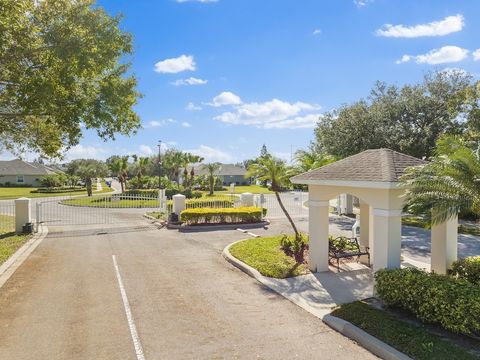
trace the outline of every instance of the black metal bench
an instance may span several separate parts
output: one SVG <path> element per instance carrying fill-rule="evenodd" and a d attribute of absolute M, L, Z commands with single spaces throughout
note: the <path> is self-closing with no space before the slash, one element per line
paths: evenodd
<path fill-rule="evenodd" d="M 340 259 L 357 257 L 357 263 L 358 263 L 361 255 L 366 255 L 368 259 L 368 265 L 370 268 L 370 258 L 369 247 L 361 247 L 356 237 L 353 238 L 339 237 L 329 242 L 329 259 L 336 259 L 337 265 L 337 271 L 340 271 L 339 264 Z M 334 242 L 338 240 L 343 241 L 348 241 L 349 247 L 353 247 L 353 249 L 347 249 L 335 246 Z"/>

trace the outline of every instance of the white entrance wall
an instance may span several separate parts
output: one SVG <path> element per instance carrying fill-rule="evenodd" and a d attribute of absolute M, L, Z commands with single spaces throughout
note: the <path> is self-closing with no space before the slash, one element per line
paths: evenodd
<path fill-rule="evenodd" d="M 309 198 L 309 265 L 311 272 L 319 272 L 328 271 L 328 256 L 329 246 L 328 242 L 329 232 L 328 230 L 329 226 L 329 200 L 317 200 Z M 311 221 L 311 219 L 315 219 L 315 221 Z"/>
<path fill-rule="evenodd" d="M 380 269 L 385 268 L 400 268 L 401 244 L 401 209 L 383 209 L 373 208 L 373 215 L 373 270 L 374 272 Z"/>
<path fill-rule="evenodd" d="M 360 237 L 359 241 L 361 246 L 368 247 L 370 247 L 369 242 L 369 236 L 370 238 L 369 232 L 370 212 L 370 208 L 369 204 L 362 201 L 360 201 Z"/>
<path fill-rule="evenodd" d="M 457 258 L 458 221 L 458 216 L 455 217 L 448 220 L 444 223 L 433 225 L 431 231 L 431 270 L 440 274 L 446 274 L 451 265 Z"/>

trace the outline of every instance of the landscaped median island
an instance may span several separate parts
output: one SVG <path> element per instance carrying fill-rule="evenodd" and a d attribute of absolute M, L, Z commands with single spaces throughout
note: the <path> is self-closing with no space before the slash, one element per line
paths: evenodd
<path fill-rule="evenodd" d="M 194 208 L 183 210 L 179 219 L 187 225 L 192 225 L 196 226 L 218 224 L 240 224 L 257 223 L 261 222 L 266 210 L 258 207 L 219 208 L 198 207 L 200 208 Z"/>
<path fill-rule="evenodd" d="M 283 235 L 278 236 L 255 238 L 249 239 L 235 243 L 229 249 L 230 254 L 236 258 L 259 271 L 262 275 L 275 278 L 286 278 L 306 274 L 309 272 L 308 267 L 304 264 L 298 264 L 292 256 L 288 256 L 282 248 L 282 243 Z"/>
<path fill-rule="evenodd" d="M 3 263 L 19 249 L 23 245 L 31 238 L 31 234 L 15 234 L 15 218 L 12 216 L 4 215 L 0 215 L 0 265 Z"/>

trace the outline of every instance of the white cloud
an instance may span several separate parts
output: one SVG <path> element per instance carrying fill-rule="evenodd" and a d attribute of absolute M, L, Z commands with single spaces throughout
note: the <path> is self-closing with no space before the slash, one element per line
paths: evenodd
<path fill-rule="evenodd" d="M 202 107 L 194 104 L 195 103 L 189 102 L 186 107 L 186 110 L 191 111 L 197 111 L 202 110 Z"/>
<path fill-rule="evenodd" d="M 205 3 L 214 3 L 220 1 L 218 0 L 176 0 L 177 3 L 194 2 Z"/>
<path fill-rule="evenodd" d="M 157 62 L 154 67 L 154 71 L 160 73 L 177 73 L 189 70 L 194 72 L 196 69 L 196 65 L 193 56 L 189 55 L 181 55 L 180 57 L 167 59 Z"/>
<path fill-rule="evenodd" d="M 184 150 L 187 152 L 203 157 L 205 163 L 212 162 L 229 162 L 233 160 L 233 156 L 230 154 L 221 150 L 210 147 L 206 145 L 201 145 L 196 149 Z"/>
<path fill-rule="evenodd" d="M 242 103 L 240 97 L 233 93 L 228 91 L 224 91 L 218 95 L 213 98 L 213 102 L 208 105 L 210 105 L 216 107 L 218 107 L 228 105 L 238 105 Z"/>
<path fill-rule="evenodd" d="M 142 155 L 144 155 L 149 156 L 153 154 L 153 151 L 151 147 L 147 145 L 143 144 L 142 143 L 139 147 L 139 150 Z"/>
<path fill-rule="evenodd" d="M 318 35 L 322 33 L 322 30 L 320 29 L 313 29 L 315 30 L 311 33 L 314 35 Z"/>
<path fill-rule="evenodd" d="M 201 79 L 193 77 L 190 77 L 186 79 L 179 79 L 171 83 L 176 86 L 187 85 L 203 85 L 208 83 L 208 80 Z"/>
<path fill-rule="evenodd" d="M 480 49 L 475 50 L 473 53 L 472 53 L 474 61 L 480 61 Z"/>
<path fill-rule="evenodd" d="M 146 127 L 160 127 L 164 126 L 168 124 L 174 123 L 176 122 L 174 119 L 170 118 L 166 119 L 156 120 L 149 121 Z"/>
<path fill-rule="evenodd" d="M 103 147 L 91 146 L 86 146 L 79 144 L 71 148 L 66 152 L 65 157 L 68 160 L 79 158 L 88 158 L 101 159 L 105 158 L 106 151 Z"/>
<path fill-rule="evenodd" d="M 182 122 L 181 125 L 183 127 L 188 128 L 192 126 L 190 123 L 186 122 Z"/>
<path fill-rule="evenodd" d="M 428 64 L 435 65 L 439 64 L 459 62 L 467 58 L 469 51 L 466 49 L 461 48 L 457 46 L 445 46 L 438 49 L 434 49 L 425 54 L 415 56 L 409 55 L 403 55 L 401 59 L 395 62 L 398 64 L 408 62 L 414 60 L 419 64 Z"/>
<path fill-rule="evenodd" d="M 412 56 L 408 55 L 403 55 L 401 59 L 397 60 L 396 63 L 399 64 L 403 63 L 408 62 L 412 59 Z"/>
<path fill-rule="evenodd" d="M 249 125 L 267 129 L 276 128 L 280 129 L 287 128 L 291 129 L 302 128 L 313 128 L 321 115 L 315 111 L 319 110 L 319 106 L 314 105 L 302 102 L 291 103 L 282 101 L 274 98 L 273 100 L 261 103 L 256 102 L 243 104 L 236 107 L 234 111 L 224 112 L 213 119 L 229 124 L 242 125 Z"/>
<path fill-rule="evenodd" d="M 398 25 L 386 24 L 380 29 L 376 30 L 376 35 L 385 37 L 406 38 L 412 38 L 430 36 L 442 36 L 462 30 L 464 25 L 464 17 L 459 14 L 454 16 L 449 16 L 440 21 L 436 21 L 425 24 L 421 24 L 412 26 Z"/>
<path fill-rule="evenodd" d="M 360 8 L 368 5 L 374 2 L 374 0 L 353 0 L 353 2 L 356 6 Z"/>

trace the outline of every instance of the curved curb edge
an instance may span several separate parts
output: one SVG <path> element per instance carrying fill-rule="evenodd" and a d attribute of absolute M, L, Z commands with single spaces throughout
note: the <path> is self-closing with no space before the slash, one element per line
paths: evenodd
<path fill-rule="evenodd" d="M 320 319 L 330 327 L 345 336 L 356 342 L 375 355 L 383 359 L 392 360 L 411 360 L 411 358 L 356 326 L 349 322 L 329 314 L 323 315 L 319 315 L 286 296 L 272 286 L 267 280 L 268 278 L 260 274 L 257 270 L 234 257 L 229 250 L 232 246 L 238 243 L 250 239 L 243 239 L 230 244 L 224 248 L 222 255 L 226 261 L 239 269 L 295 304 Z"/>
<path fill-rule="evenodd" d="M 43 240 L 48 234 L 48 227 L 44 224 L 39 224 L 38 227 L 39 231 L 35 234 L 8 259 L 0 266 L 0 289 L 8 280 L 29 256 Z"/>

